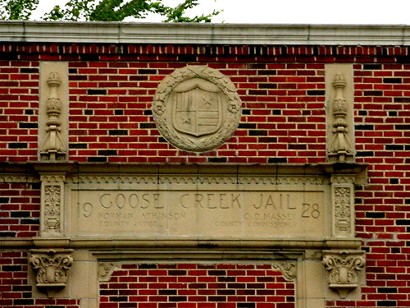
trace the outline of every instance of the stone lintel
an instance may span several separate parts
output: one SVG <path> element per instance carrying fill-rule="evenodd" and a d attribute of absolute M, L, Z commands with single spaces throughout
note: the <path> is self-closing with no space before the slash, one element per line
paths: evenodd
<path fill-rule="evenodd" d="M 179 239 L 173 240 L 154 240 L 116 239 L 96 239 L 78 238 L 74 239 L 62 238 L 35 238 L 30 240 L 22 239 L 3 239 L 0 243 L 0 248 L 19 248 L 26 249 L 35 248 L 39 249 L 44 248 L 57 248 L 86 249 L 107 249 L 125 249 L 156 248 L 184 248 L 191 249 L 195 248 L 222 249 L 251 249 L 249 248 L 274 250 L 277 249 L 302 250 L 311 249 L 337 249 L 352 250 L 361 248 L 361 241 L 358 239 L 335 239 L 322 241 L 284 240 L 273 240 L 229 241 L 206 241 L 184 240 Z"/>

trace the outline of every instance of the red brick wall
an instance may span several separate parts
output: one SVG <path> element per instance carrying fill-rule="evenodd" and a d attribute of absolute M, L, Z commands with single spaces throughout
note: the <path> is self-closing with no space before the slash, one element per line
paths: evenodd
<path fill-rule="evenodd" d="M 0 183 L 0 237 L 27 238 L 38 236 L 40 211 L 40 183 Z"/>
<path fill-rule="evenodd" d="M 284 279 L 280 271 L 273 269 L 271 265 L 239 264 L 125 264 L 118 270 L 114 271 L 109 282 L 100 284 L 100 308 L 136 307 L 183 308 L 295 308 L 295 284 Z"/>
<path fill-rule="evenodd" d="M 356 162 L 369 164 L 368 184 L 356 192 L 356 232 L 367 252 L 366 285 L 362 290 L 362 301 L 329 301 L 327 307 L 410 307 L 410 188 L 410 49 L 406 47 L 320 46 L 204 46 L 61 44 L 0 44 L 0 162 L 37 161 L 37 138 L 39 61 L 69 61 L 70 102 L 69 160 L 80 162 L 202 163 L 225 164 L 250 163 L 325 163 L 325 112 L 324 69 L 326 63 L 354 63 Z M 201 64 L 216 68 L 231 78 L 243 102 L 243 114 L 240 126 L 233 137 L 217 150 L 201 154 L 194 154 L 174 149 L 162 138 L 155 127 L 150 109 L 153 96 L 159 81 L 176 68 L 188 64 Z M 1 184 L 0 235 L 8 237 L 31 237 L 38 231 L 38 187 L 29 187 L 18 184 Z M 24 193 L 11 196 L 16 187 Z"/>

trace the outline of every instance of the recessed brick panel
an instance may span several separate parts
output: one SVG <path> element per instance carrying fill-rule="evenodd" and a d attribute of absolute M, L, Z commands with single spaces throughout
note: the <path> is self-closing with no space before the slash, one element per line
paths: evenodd
<path fill-rule="evenodd" d="M 120 269 L 114 271 L 109 281 L 100 283 L 100 308 L 133 307 L 220 307 L 245 308 L 250 307 L 295 308 L 295 282 L 286 281 L 280 271 L 267 264 L 182 264 L 123 264 Z"/>

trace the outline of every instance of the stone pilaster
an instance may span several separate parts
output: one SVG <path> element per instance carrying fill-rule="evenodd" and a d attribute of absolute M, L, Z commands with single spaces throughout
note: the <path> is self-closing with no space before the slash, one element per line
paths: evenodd
<path fill-rule="evenodd" d="M 49 173 L 45 174 L 41 174 L 41 222 L 40 237 L 62 237 L 64 232 L 64 187 L 65 175 L 62 173 Z"/>
<path fill-rule="evenodd" d="M 332 237 L 341 238 L 354 238 L 355 234 L 354 221 L 355 216 L 354 209 L 354 185 L 355 177 L 350 175 L 341 175 L 335 174 L 331 176 L 331 192 L 332 214 Z"/>

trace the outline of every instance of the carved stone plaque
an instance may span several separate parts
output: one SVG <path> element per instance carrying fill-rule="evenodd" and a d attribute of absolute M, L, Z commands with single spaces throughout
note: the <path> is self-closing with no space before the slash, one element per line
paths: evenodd
<path fill-rule="evenodd" d="M 159 84 L 153 103 L 153 115 L 159 131 L 168 141 L 176 147 L 187 151 L 198 152 L 204 152 L 217 148 L 233 135 L 238 126 L 241 114 L 241 102 L 235 87 L 229 79 L 218 71 L 206 66 L 188 66 L 181 69 L 177 69 Z"/>
<path fill-rule="evenodd" d="M 325 233 L 324 192 L 316 191 L 303 192 L 289 191 L 268 191 L 208 190 L 193 191 L 187 190 L 106 190 L 100 191 L 86 190 L 74 191 L 72 193 L 71 209 L 76 209 L 72 216 L 78 229 L 74 232 L 78 235 L 108 236 L 112 235 L 121 236 L 131 236 L 135 238 L 163 238 L 242 239 L 303 237 L 313 239 L 323 238 Z"/>

